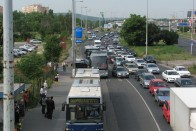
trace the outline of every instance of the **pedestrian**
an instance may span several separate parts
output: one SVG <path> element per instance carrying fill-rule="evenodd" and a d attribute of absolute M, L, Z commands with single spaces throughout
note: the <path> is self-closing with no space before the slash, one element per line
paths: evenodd
<path fill-rule="evenodd" d="M 49 97 L 47 97 L 46 102 L 46 110 L 47 108 L 45 115 L 46 118 L 48 118 L 48 112 L 49 108 L 47 107 L 49 107 L 49 103 L 50 101 Z"/>
<path fill-rule="evenodd" d="M 46 96 L 43 96 L 42 99 L 42 105 L 41 103 L 42 107 L 42 114 L 45 114 L 46 102 Z"/>
<path fill-rule="evenodd" d="M 19 106 L 17 102 L 15 101 L 14 105 L 15 117 L 15 124 L 18 124 L 19 122 L 20 115 L 19 114 Z"/>
<path fill-rule="evenodd" d="M 55 83 L 58 85 L 59 74 L 57 74 L 54 79 Z"/>
<path fill-rule="evenodd" d="M 40 89 L 40 98 L 42 98 L 44 94 L 44 92 L 43 85 Z"/>
<path fill-rule="evenodd" d="M 66 66 L 65 62 L 62 63 L 63 71 L 66 71 Z"/>
<path fill-rule="evenodd" d="M 45 80 L 43 85 L 45 89 L 48 89 L 48 85 L 46 80 Z"/>
<path fill-rule="evenodd" d="M 55 109 L 55 104 L 53 98 L 53 96 L 51 96 L 50 100 L 47 101 L 47 111 L 48 119 L 52 119 L 53 110 Z"/>
<path fill-rule="evenodd" d="M 25 91 L 23 97 L 25 105 L 25 110 L 28 111 L 28 102 L 29 96 L 27 91 Z"/>

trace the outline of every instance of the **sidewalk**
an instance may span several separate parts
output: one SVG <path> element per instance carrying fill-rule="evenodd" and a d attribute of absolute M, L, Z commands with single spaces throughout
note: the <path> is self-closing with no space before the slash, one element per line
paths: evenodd
<path fill-rule="evenodd" d="M 26 113 L 24 118 L 23 123 L 22 131 L 60 131 L 64 130 L 65 124 L 65 112 L 61 111 L 61 109 L 62 103 L 66 101 L 66 97 L 69 92 L 72 82 L 73 81 L 71 77 L 71 69 L 70 65 L 67 69 L 65 73 L 60 65 L 58 70 L 59 72 L 59 82 L 57 86 L 55 83 L 51 86 L 53 87 L 49 89 L 48 92 L 47 96 L 52 96 L 54 97 L 55 105 L 55 109 L 53 113 L 53 118 L 52 120 L 45 118 L 43 114 L 41 112 L 41 106 L 39 103 L 36 108 L 31 109 Z"/>

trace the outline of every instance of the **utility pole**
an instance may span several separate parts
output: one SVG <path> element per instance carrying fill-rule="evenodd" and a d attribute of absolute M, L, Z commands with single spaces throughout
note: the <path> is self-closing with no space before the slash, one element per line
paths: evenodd
<path fill-rule="evenodd" d="M 73 68 L 72 76 L 75 77 L 76 68 L 75 67 L 75 61 L 76 57 L 75 50 L 75 40 L 76 42 L 75 37 L 75 25 L 76 27 L 75 21 L 76 23 L 75 14 L 75 0 L 72 0 L 72 46 L 73 60 L 72 64 Z"/>
<path fill-rule="evenodd" d="M 148 0 L 147 1 L 147 10 L 146 14 L 147 12 L 146 17 L 146 57 L 148 53 Z"/>
<path fill-rule="evenodd" d="M 12 0 L 4 0 L 3 11 L 3 93 L 3 130 L 6 131 L 14 131 L 14 125 L 15 121 L 14 116 L 14 72 L 13 65 L 14 67 L 13 52 L 13 13 Z"/>

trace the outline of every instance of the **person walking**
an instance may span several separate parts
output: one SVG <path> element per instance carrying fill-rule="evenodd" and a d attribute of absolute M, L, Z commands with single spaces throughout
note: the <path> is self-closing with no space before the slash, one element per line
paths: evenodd
<path fill-rule="evenodd" d="M 46 102 L 46 97 L 45 94 L 42 98 L 42 105 L 41 103 L 42 107 L 42 114 L 45 114 Z"/>
<path fill-rule="evenodd" d="M 57 74 L 54 79 L 55 83 L 58 85 L 59 74 Z"/>
<path fill-rule="evenodd" d="M 66 66 L 65 62 L 62 63 L 63 71 L 66 71 Z"/>
<path fill-rule="evenodd" d="M 25 105 L 25 110 L 28 111 L 28 106 L 27 108 L 28 104 L 28 98 L 29 100 L 28 92 L 26 90 L 23 96 L 24 101 Z"/>
<path fill-rule="evenodd" d="M 44 94 L 44 92 L 43 85 L 40 89 L 40 97 L 42 98 Z"/>
<path fill-rule="evenodd" d="M 55 104 L 53 98 L 53 96 L 51 96 L 50 100 L 47 101 L 47 111 L 48 119 L 52 119 L 53 110 L 55 109 Z"/>
<path fill-rule="evenodd" d="M 46 80 L 45 80 L 43 85 L 44 87 L 44 89 L 48 89 L 48 85 Z"/>

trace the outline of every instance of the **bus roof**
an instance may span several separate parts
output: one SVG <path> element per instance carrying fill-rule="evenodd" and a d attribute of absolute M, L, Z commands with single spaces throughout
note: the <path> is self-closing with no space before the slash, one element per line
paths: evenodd
<path fill-rule="evenodd" d="M 107 52 L 105 51 L 95 51 L 91 53 L 90 57 L 99 56 L 106 56 L 107 58 Z"/>
<path fill-rule="evenodd" d="M 94 69 L 82 68 L 78 68 L 76 73 L 75 78 L 100 78 L 99 71 L 99 69 Z"/>
<path fill-rule="evenodd" d="M 85 46 L 85 50 L 99 50 L 99 47 L 95 46 L 93 46 L 87 45 L 89 46 Z"/>
<path fill-rule="evenodd" d="M 85 86 L 84 83 L 80 84 L 80 79 L 79 81 L 75 80 L 73 84 L 67 97 L 67 101 L 69 105 L 69 98 L 98 98 L 102 99 L 101 88 L 101 86 L 100 85 L 95 87 L 96 86 Z M 78 83 L 78 84 L 75 83 L 79 82 Z"/>

